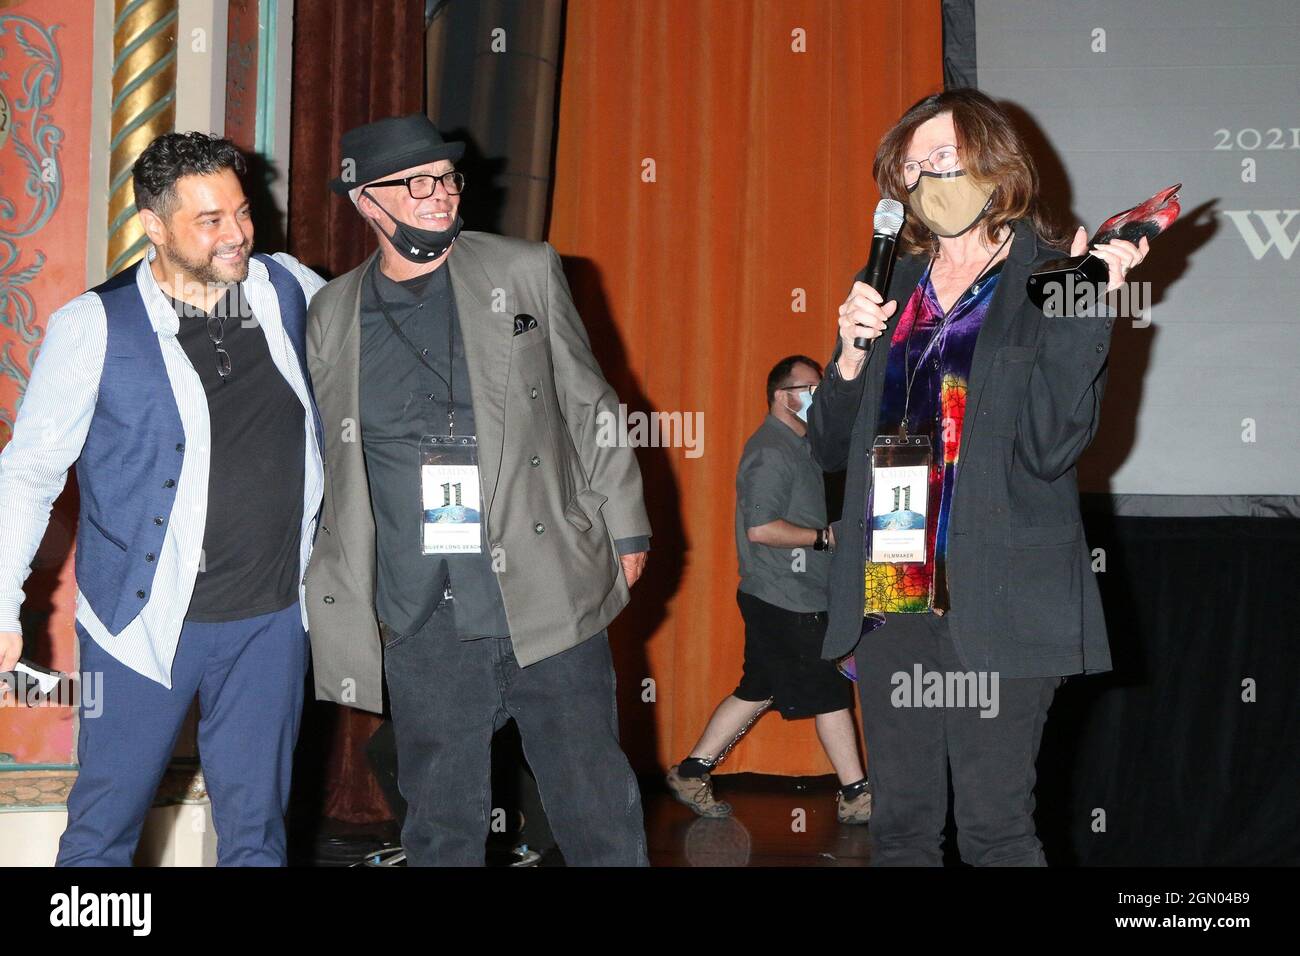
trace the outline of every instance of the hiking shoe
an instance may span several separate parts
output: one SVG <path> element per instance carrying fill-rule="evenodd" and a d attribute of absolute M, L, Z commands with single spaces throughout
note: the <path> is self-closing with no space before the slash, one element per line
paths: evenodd
<path fill-rule="evenodd" d="M 699 778 L 683 777 L 678 774 L 678 765 L 673 765 L 668 772 L 666 779 L 670 790 L 676 799 L 701 816 L 714 818 L 729 816 L 732 812 L 732 807 L 726 802 L 715 799 L 712 789 L 711 775 L 707 774 Z"/>
<path fill-rule="evenodd" d="M 842 824 L 857 825 L 867 824 L 870 820 L 872 808 L 872 792 L 869 784 L 856 798 L 846 799 L 841 791 L 837 792 L 836 800 L 837 804 L 837 821 Z"/>

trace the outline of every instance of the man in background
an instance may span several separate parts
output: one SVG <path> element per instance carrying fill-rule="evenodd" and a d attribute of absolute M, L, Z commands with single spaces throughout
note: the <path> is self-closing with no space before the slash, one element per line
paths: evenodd
<path fill-rule="evenodd" d="M 806 436 L 806 414 L 821 377 L 821 365 L 804 355 L 783 358 L 772 368 L 766 383 L 767 417 L 745 445 L 737 475 L 735 525 L 741 582 L 736 595 L 745 625 L 744 672 L 738 688 L 719 704 L 689 756 L 668 771 L 668 786 L 676 798 L 701 816 L 728 816 L 733 808 L 713 795 L 711 773 L 750 727 L 772 706 L 787 720 L 813 717 L 820 741 L 842 784 L 837 794 L 837 817 L 841 823 L 867 823 L 871 813 L 871 792 L 858 754 L 856 730 L 851 710 L 853 684 L 820 654 L 827 622 L 829 558 L 835 537 L 828 523 L 823 473 L 813 460 Z"/>

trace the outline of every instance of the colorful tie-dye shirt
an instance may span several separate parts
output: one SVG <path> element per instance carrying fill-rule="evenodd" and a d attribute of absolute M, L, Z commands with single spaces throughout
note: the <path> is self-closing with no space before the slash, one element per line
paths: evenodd
<path fill-rule="evenodd" d="M 949 609 L 945 556 L 949 521 L 969 376 L 977 337 L 997 287 L 1001 266 L 999 262 L 959 298 L 945 318 L 930 280 L 931 267 L 927 267 L 895 327 L 890 346 L 876 434 L 898 434 L 906 405 L 908 434 L 928 436 L 933 452 L 929 483 L 930 501 L 925 564 L 879 564 L 866 561 L 864 613 L 881 624 L 883 612 L 916 613 Z M 865 520 L 867 555 L 870 555 L 871 514 L 868 494 Z M 905 377 L 912 375 L 910 401 Z"/>

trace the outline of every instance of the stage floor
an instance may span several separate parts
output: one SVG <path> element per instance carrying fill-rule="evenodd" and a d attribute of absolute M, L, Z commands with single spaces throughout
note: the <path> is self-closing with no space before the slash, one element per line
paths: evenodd
<path fill-rule="evenodd" d="M 864 866 L 869 861 L 869 827 L 840 825 L 835 818 L 835 777 L 791 777 L 745 773 L 719 776 L 715 784 L 715 795 L 733 805 L 733 816 L 720 819 L 703 819 L 673 799 L 661 778 L 641 778 L 649 854 L 653 867 Z M 340 866 L 358 862 L 373 848 L 399 841 L 396 823 L 356 826 L 326 819 L 314 844 L 303 838 L 295 841 L 300 849 L 294 854 L 293 865 Z M 509 844 L 496 840 L 490 842 L 489 865 L 509 865 Z M 563 866 L 563 859 L 556 850 L 534 847 L 542 852 L 541 866 Z"/>

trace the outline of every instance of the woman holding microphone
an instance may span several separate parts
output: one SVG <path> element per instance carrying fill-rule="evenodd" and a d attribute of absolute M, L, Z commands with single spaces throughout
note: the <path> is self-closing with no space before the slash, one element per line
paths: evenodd
<path fill-rule="evenodd" d="M 1035 763 L 1047 710 L 1064 676 L 1110 669 L 1104 620 L 1080 518 L 1074 465 L 1096 431 L 1113 318 L 1047 318 L 1025 296 L 1026 279 L 1038 264 L 1062 256 L 1063 237 L 1054 234 L 1039 211 L 1036 170 L 1023 142 L 998 104 L 979 91 L 957 89 L 925 98 L 910 108 L 882 140 L 872 169 L 881 194 L 909 207 L 890 287 L 878 291 L 857 280 L 838 312 L 838 342 L 808 416 L 812 451 L 825 471 L 848 469 L 844 507 L 831 573 L 829 622 L 823 657 L 855 659 L 875 803 L 871 825 L 874 864 L 939 865 L 950 774 L 961 857 L 974 865 L 1045 865 L 1033 822 Z M 1092 249 L 1109 266 L 1109 288 L 1116 288 L 1148 252 L 1145 238 L 1139 246 L 1119 240 Z M 1087 235 L 1079 228 L 1070 254 L 1083 254 Z"/>

